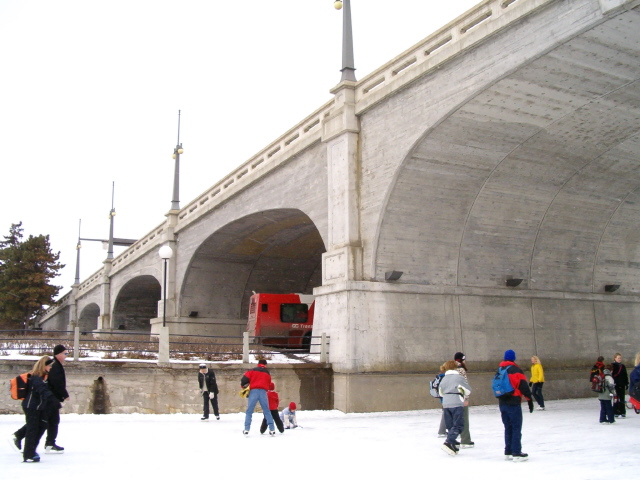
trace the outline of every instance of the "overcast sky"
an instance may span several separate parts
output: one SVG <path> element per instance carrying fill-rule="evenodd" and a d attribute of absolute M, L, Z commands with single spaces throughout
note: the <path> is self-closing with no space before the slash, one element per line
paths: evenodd
<path fill-rule="evenodd" d="M 182 110 L 180 140 L 185 151 L 181 158 L 180 202 L 182 207 L 330 99 L 329 90 L 340 81 L 342 12 L 333 9 L 333 0 L 304 0 L 277 2 L 264 0 L 224 1 L 202 0 L 0 0 L 0 133 L 2 168 L 0 235 L 7 235 L 11 224 L 22 221 L 26 235 L 50 234 L 53 251 L 61 252 L 61 262 L 67 265 L 55 282 L 67 292 L 74 280 L 78 221 L 82 218 L 82 237 L 108 238 L 112 182 L 115 182 L 115 237 L 140 238 L 162 222 L 171 205 L 173 173 L 172 153 L 177 140 L 178 110 Z M 352 0 L 356 76 L 359 80 L 480 2 L 475 0 Z M 107 254 L 99 243 L 82 242 L 81 281 L 99 269 Z"/>

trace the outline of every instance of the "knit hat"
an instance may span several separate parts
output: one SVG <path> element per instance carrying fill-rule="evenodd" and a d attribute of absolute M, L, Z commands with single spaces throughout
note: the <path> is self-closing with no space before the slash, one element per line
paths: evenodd
<path fill-rule="evenodd" d="M 200 364 L 199 367 L 199 369 L 205 369 L 207 368 L 206 364 Z"/>
<path fill-rule="evenodd" d="M 292 411 L 296 410 L 297 407 L 295 402 L 291 402 L 289 405 L 289 410 Z"/>
<path fill-rule="evenodd" d="M 462 362 L 466 360 L 466 357 L 464 353 L 460 352 L 456 352 L 454 356 L 454 360 L 458 362 Z"/>
<path fill-rule="evenodd" d="M 49 359 L 45 361 L 45 366 L 47 366 L 51 365 L 54 361 L 53 359 L 49 358 Z"/>
<path fill-rule="evenodd" d="M 54 347 L 53 354 L 54 356 L 59 354 L 67 350 L 67 348 L 62 345 L 57 345 Z"/>
<path fill-rule="evenodd" d="M 511 350 L 506 350 L 504 354 L 504 360 L 506 361 L 510 361 L 514 362 L 516 359 L 516 355 L 515 351 Z"/>

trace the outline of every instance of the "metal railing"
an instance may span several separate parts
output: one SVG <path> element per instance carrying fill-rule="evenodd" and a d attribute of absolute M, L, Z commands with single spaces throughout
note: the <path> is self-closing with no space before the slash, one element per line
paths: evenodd
<path fill-rule="evenodd" d="M 0 357 L 14 353 L 37 356 L 51 354 L 55 345 L 64 344 L 76 360 L 93 356 L 105 360 L 115 359 L 154 360 L 159 362 L 160 340 L 159 335 L 148 332 L 122 332 L 118 331 L 100 332 L 82 332 L 77 328 L 71 331 L 0 330 Z M 314 337 L 308 337 L 304 344 L 298 339 L 274 336 L 264 337 L 254 337 L 245 332 L 243 336 L 170 335 L 167 349 L 171 360 L 186 360 L 214 362 L 218 361 L 241 360 L 245 363 L 249 363 L 251 355 L 260 358 L 267 358 L 280 354 L 308 362 L 314 362 L 309 357 L 318 355 L 319 363 L 328 363 L 329 349 L 329 337 L 324 334 Z"/>

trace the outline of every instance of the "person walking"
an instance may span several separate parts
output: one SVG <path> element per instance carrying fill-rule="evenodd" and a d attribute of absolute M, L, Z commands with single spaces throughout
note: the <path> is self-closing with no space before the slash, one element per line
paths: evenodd
<path fill-rule="evenodd" d="M 64 453 L 64 448 L 57 445 L 56 441 L 58 433 L 60 420 L 60 410 L 63 406 L 63 403 L 69 399 L 69 395 L 66 389 L 66 379 L 64 363 L 69 352 L 63 345 L 56 345 L 53 350 L 54 358 L 48 377 L 48 384 L 53 394 L 54 400 L 49 412 L 47 435 L 45 442 L 45 453 Z"/>
<path fill-rule="evenodd" d="M 36 451 L 41 438 L 43 434 L 47 429 L 47 421 L 50 415 L 49 409 L 52 404 L 55 408 L 57 402 L 52 392 L 46 383 L 46 378 L 52 367 L 53 360 L 47 356 L 43 356 L 36 363 L 31 371 L 27 385 L 27 394 L 22 402 L 22 406 L 26 417 L 25 439 L 23 454 L 23 462 L 29 463 L 40 462 L 40 457 Z"/>
<path fill-rule="evenodd" d="M 216 380 L 215 374 L 212 369 L 208 369 L 206 364 L 200 364 L 199 367 L 198 379 L 200 391 L 204 402 L 203 407 L 203 414 L 202 421 L 207 421 L 209 418 L 209 411 L 210 413 L 209 402 L 212 405 L 214 414 L 217 420 L 220 420 L 218 402 L 218 396 L 219 392 Z"/>
<path fill-rule="evenodd" d="M 537 410 L 545 411 L 544 399 L 542 393 L 542 389 L 544 382 L 544 371 L 538 356 L 532 356 L 531 359 L 532 366 L 531 367 L 531 376 L 529 386 L 532 387 L 532 394 L 538 405 Z"/>
<path fill-rule="evenodd" d="M 267 390 L 272 382 L 270 374 L 266 367 L 267 363 L 266 359 L 260 359 L 258 363 L 257 367 L 246 372 L 241 379 L 241 388 L 249 387 L 248 403 L 245 418 L 243 433 L 246 437 L 249 433 L 253 414 L 256 404 L 260 403 L 263 412 L 268 425 L 270 435 L 275 436 L 274 420 L 270 411 L 267 395 Z"/>
<path fill-rule="evenodd" d="M 275 386 L 273 382 L 269 384 L 269 389 L 267 395 L 269 403 L 269 409 L 271 413 L 272 417 L 277 428 L 280 433 L 284 433 L 284 426 L 278 414 L 279 400 L 279 395 L 275 390 Z M 267 429 L 267 422 L 266 415 L 263 419 L 260 429 L 260 433 L 263 434 Z"/>
<path fill-rule="evenodd" d="M 469 396 L 471 392 L 471 388 L 466 380 L 459 372 L 458 362 L 454 361 L 447 361 L 444 365 L 445 373 L 437 389 L 443 400 L 443 411 L 447 432 L 447 438 L 441 448 L 445 452 L 450 455 L 457 455 L 459 442 L 456 440 L 458 436 L 464 430 L 464 406 L 468 401 Z"/>
<path fill-rule="evenodd" d="M 607 365 L 603 368 L 604 380 L 603 392 L 597 394 L 600 404 L 600 415 L 599 420 L 601 425 L 612 425 L 615 421 L 612 400 L 615 393 L 615 383 L 611 375 L 612 365 Z"/>
<path fill-rule="evenodd" d="M 521 403 L 523 396 L 527 401 L 530 412 L 533 412 L 533 403 L 531 399 L 532 395 L 528 385 L 527 380 L 523 372 L 515 362 L 516 358 L 516 353 L 512 350 L 506 350 L 502 361 L 498 369 L 505 368 L 510 383 L 513 388 L 513 392 L 498 397 L 499 403 L 499 407 L 504 428 L 505 447 L 504 451 L 505 459 L 519 462 L 528 460 L 528 454 L 522 452 L 521 435 L 523 420 Z"/>
<path fill-rule="evenodd" d="M 626 405 L 625 398 L 626 392 L 629 386 L 629 379 L 625 365 L 622 362 L 622 356 L 620 353 L 616 353 L 613 358 L 612 369 L 611 374 L 615 383 L 616 397 L 614 405 L 613 404 L 615 418 L 616 417 L 626 418 Z"/>

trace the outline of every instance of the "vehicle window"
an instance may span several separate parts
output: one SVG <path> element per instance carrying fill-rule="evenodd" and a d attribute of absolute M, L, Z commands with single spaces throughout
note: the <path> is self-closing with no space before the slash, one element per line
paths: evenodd
<path fill-rule="evenodd" d="M 308 304 L 281 304 L 280 315 L 281 322 L 288 323 L 306 323 L 308 320 Z"/>

